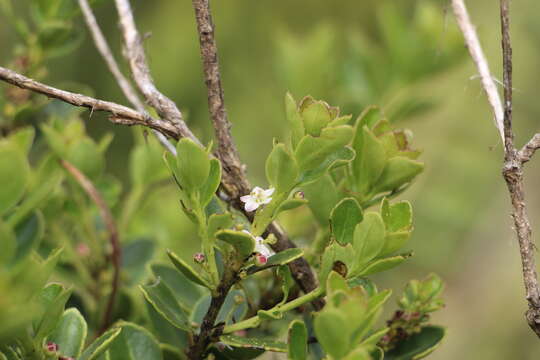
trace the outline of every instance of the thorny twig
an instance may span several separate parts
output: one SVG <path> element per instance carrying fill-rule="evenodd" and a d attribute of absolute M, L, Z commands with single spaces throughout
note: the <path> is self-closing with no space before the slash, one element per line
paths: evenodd
<path fill-rule="evenodd" d="M 65 160 L 60 160 L 61 165 L 66 169 L 88 195 L 98 208 L 100 215 L 106 226 L 112 251 L 110 257 L 113 268 L 113 277 L 110 296 L 108 300 L 100 329 L 98 333 L 103 334 L 111 324 L 112 320 L 112 313 L 118 292 L 120 284 L 121 246 L 120 248 L 119 237 L 115 221 L 108 206 L 99 192 L 88 178 L 72 164 Z"/>
<path fill-rule="evenodd" d="M 496 115 L 498 130 L 503 134 L 504 146 L 504 160 L 502 173 L 507 185 L 513 209 L 512 216 L 519 245 L 522 264 L 522 271 L 528 305 L 528 309 L 525 315 L 528 323 L 532 330 L 540 337 L 540 291 L 537 278 L 534 243 L 531 237 L 531 226 L 526 210 L 526 206 L 523 179 L 523 166 L 540 146 L 540 134 L 536 134 L 519 152 L 515 147 L 512 126 L 512 51 L 510 33 L 509 0 L 500 0 L 500 11 L 502 42 L 503 64 L 504 107 L 501 103 L 498 92 L 491 87 L 489 79 L 491 79 L 487 65 L 487 61 L 481 49 L 476 33 L 467 13 L 463 0 L 452 0 L 455 15 L 472 57 L 483 79 L 483 84 L 493 110 Z M 500 120 L 501 113 L 503 115 L 502 124 Z"/>

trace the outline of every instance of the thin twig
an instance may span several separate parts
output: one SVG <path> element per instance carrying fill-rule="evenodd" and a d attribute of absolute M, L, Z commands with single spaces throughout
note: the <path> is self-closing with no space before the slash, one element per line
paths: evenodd
<path fill-rule="evenodd" d="M 67 91 L 52 87 L 39 82 L 6 68 L 0 67 L 0 80 L 4 81 L 13 85 L 60 100 L 75 106 L 88 108 L 92 111 L 104 111 L 113 114 L 109 119 L 114 123 L 125 125 L 142 125 L 156 130 L 167 136 L 177 139 L 181 137 L 178 129 L 168 122 L 159 119 L 155 119 L 146 114 L 141 113 L 128 107 L 114 103 Z"/>
<path fill-rule="evenodd" d="M 505 157 L 503 169 L 503 175 L 508 187 L 513 210 L 514 225 L 519 244 L 522 263 L 522 269 L 523 277 L 529 309 L 526 313 L 526 318 L 531 329 L 540 337 L 540 291 L 537 278 L 534 243 L 531 237 L 531 227 L 526 208 L 523 178 L 523 161 L 514 145 L 514 136 L 512 128 L 512 51 L 510 33 L 509 0 L 500 0 L 500 7 L 501 26 L 502 36 L 504 99 L 504 123 L 505 145 Z"/>
<path fill-rule="evenodd" d="M 475 28 L 472 24 L 467 10 L 463 0 L 452 0 L 453 11 L 455 15 L 458 25 L 464 37 L 466 45 L 479 73 L 482 85 L 492 109 L 496 126 L 500 133 L 501 138 L 504 142 L 504 134 L 503 127 L 504 115 L 502 103 L 494 81 L 490 71 L 489 66 L 479 41 Z"/>
<path fill-rule="evenodd" d="M 183 137 L 187 137 L 198 143 L 200 143 L 184 122 L 182 114 L 174 102 L 159 91 L 154 84 L 146 58 L 141 37 L 136 27 L 129 0 L 115 0 L 118 15 L 124 41 L 124 55 L 130 66 L 134 80 L 149 105 L 155 109 L 161 118 L 170 122 L 175 126 Z"/>
<path fill-rule="evenodd" d="M 112 313 L 116 299 L 120 284 L 120 268 L 122 255 L 116 223 L 108 206 L 99 192 L 90 180 L 84 174 L 68 161 L 60 160 L 61 165 L 68 171 L 96 205 L 99 211 L 101 217 L 104 222 L 108 232 L 110 245 L 112 250 L 110 256 L 113 268 L 113 276 L 111 293 L 108 300 L 100 329 L 99 334 L 105 332 L 112 322 Z"/>
<path fill-rule="evenodd" d="M 519 152 L 515 147 L 512 126 L 512 51 L 510 33 L 509 0 L 500 0 L 500 10 L 502 41 L 503 67 L 504 107 L 494 86 L 487 63 L 479 43 L 478 38 L 462 0 L 452 0 L 455 15 L 474 62 L 477 66 L 482 78 L 483 85 L 496 118 L 496 124 L 503 137 L 504 145 L 504 161 L 502 173 L 507 185 L 513 209 L 512 215 L 518 240 L 522 265 L 522 272 L 528 305 L 526 316 L 527 321 L 532 330 L 540 337 L 540 291 L 537 278 L 535 258 L 535 247 L 531 235 L 531 225 L 527 214 L 523 181 L 523 164 L 529 160 L 535 151 L 540 145 L 540 135 L 536 134 Z"/>
<path fill-rule="evenodd" d="M 203 69 L 207 90 L 207 94 L 209 110 L 213 123 L 216 137 L 218 144 L 216 155 L 220 159 L 223 166 L 231 178 L 228 191 L 230 196 L 234 198 L 244 195 L 250 191 L 250 186 L 245 176 L 242 164 L 239 157 L 238 152 L 230 131 L 231 125 L 228 119 L 224 101 L 224 93 L 221 81 L 216 41 L 214 35 L 214 25 L 212 18 L 210 7 L 209 0 L 192 0 L 199 37 Z M 235 192 L 230 193 L 231 189 Z"/>
<path fill-rule="evenodd" d="M 78 0 L 83 16 L 97 48 L 124 95 L 139 113 L 145 113 L 145 108 L 143 103 L 130 83 L 127 78 L 123 75 L 101 30 L 90 5 L 87 0 Z M 159 142 L 170 152 L 176 156 L 176 149 L 167 139 L 164 135 L 153 129 L 153 134 L 157 137 Z"/>
<path fill-rule="evenodd" d="M 523 146 L 523 147 L 519 152 L 519 156 L 521 160 L 522 163 L 528 162 L 534 154 L 540 147 L 540 134 L 536 133 L 531 139 L 528 143 Z"/>

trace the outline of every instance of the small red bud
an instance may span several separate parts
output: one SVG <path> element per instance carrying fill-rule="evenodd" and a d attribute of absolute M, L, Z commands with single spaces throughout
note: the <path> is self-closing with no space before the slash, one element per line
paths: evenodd
<path fill-rule="evenodd" d="M 76 253 L 82 257 L 87 257 L 89 254 L 90 256 L 90 250 L 89 246 L 85 243 L 81 242 L 76 245 Z"/>
<path fill-rule="evenodd" d="M 265 265 L 267 262 L 267 257 L 263 255 L 258 253 L 255 257 L 255 261 L 256 265 L 261 266 Z"/>
<path fill-rule="evenodd" d="M 57 352 L 59 348 L 57 344 L 53 342 L 47 342 L 47 343 L 45 347 L 46 352 L 53 354 Z"/>
<path fill-rule="evenodd" d="M 204 254 L 202 253 L 195 253 L 193 257 L 194 262 L 200 264 L 204 263 L 206 259 Z"/>

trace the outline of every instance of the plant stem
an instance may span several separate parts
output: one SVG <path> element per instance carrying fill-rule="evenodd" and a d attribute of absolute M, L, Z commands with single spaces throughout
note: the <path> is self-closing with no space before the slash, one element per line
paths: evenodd
<path fill-rule="evenodd" d="M 292 310 L 300 306 L 313 301 L 325 294 L 325 290 L 321 287 L 320 287 L 315 290 L 309 293 L 304 295 L 284 304 L 277 306 L 267 311 L 271 312 L 275 311 L 284 312 Z M 261 318 L 257 315 L 250 318 L 234 324 L 233 325 L 225 326 L 222 333 L 225 334 L 233 333 L 233 332 L 258 326 L 261 322 Z"/>

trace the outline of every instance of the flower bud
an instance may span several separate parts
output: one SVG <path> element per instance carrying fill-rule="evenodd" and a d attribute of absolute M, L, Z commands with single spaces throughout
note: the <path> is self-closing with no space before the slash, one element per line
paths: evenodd
<path fill-rule="evenodd" d="M 195 253 L 193 257 L 194 262 L 200 264 L 204 263 L 206 260 L 205 255 L 202 253 Z"/>
<path fill-rule="evenodd" d="M 45 352 L 49 355 L 55 355 L 57 352 L 59 348 L 57 344 L 53 342 L 47 342 L 45 346 Z"/>
<path fill-rule="evenodd" d="M 264 266 L 267 262 L 268 258 L 265 256 L 259 253 L 255 255 L 255 264 L 258 266 Z"/>
<path fill-rule="evenodd" d="M 294 193 L 293 197 L 294 199 L 303 200 L 305 196 L 304 192 L 302 191 L 298 191 Z"/>

